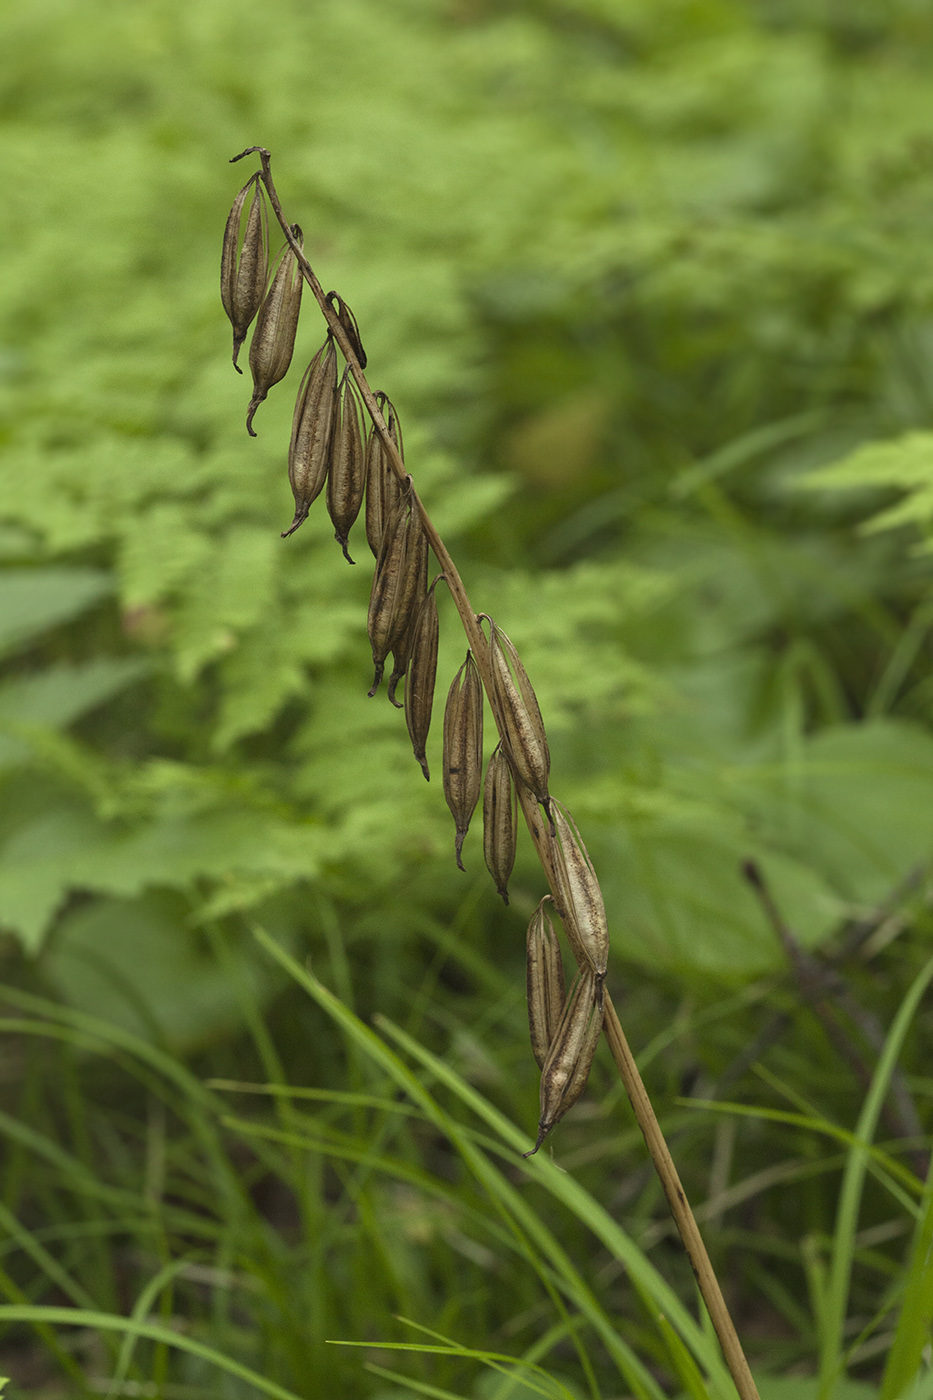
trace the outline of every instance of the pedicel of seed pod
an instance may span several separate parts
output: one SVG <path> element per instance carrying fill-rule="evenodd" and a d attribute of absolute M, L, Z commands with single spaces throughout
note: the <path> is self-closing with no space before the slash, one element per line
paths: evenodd
<path fill-rule="evenodd" d="M 289 528 L 281 534 L 284 539 L 296 531 L 308 516 L 310 507 L 325 485 L 330 460 L 337 378 L 337 355 L 330 334 L 307 368 L 301 382 L 295 406 L 288 458 L 288 474 L 295 501 L 295 516 Z"/>
<path fill-rule="evenodd" d="M 259 311 L 250 345 L 249 358 L 254 387 L 247 414 L 247 430 L 253 437 L 252 421 L 259 405 L 267 396 L 269 390 L 285 376 L 292 359 L 301 301 L 303 278 L 297 259 L 290 246 L 285 246 L 271 284 Z M 291 231 L 302 247 L 304 243 L 299 225 L 293 225 Z"/>
<path fill-rule="evenodd" d="M 551 901 L 551 896 L 544 896 L 529 923 L 526 939 L 527 959 L 527 997 L 530 1033 L 533 1053 L 539 1068 L 543 1068 L 562 1018 L 565 1001 L 564 971 L 558 939 L 544 906 Z"/>
<path fill-rule="evenodd" d="M 411 524 L 408 545 L 408 549 L 412 564 L 410 579 L 410 595 L 400 599 L 399 608 L 405 612 L 410 620 L 392 649 L 393 667 L 387 686 L 388 700 L 400 710 L 404 706 L 394 698 L 398 682 L 405 676 L 410 658 L 415 624 L 426 594 L 429 565 L 429 549 L 427 539 L 422 526 L 420 509 L 415 504 L 412 511 L 417 513 L 417 523 Z"/>
<path fill-rule="evenodd" d="M 260 175 L 257 171 L 239 192 L 228 217 L 223 238 L 221 277 L 221 301 L 233 328 L 233 364 L 238 373 L 243 374 L 237 362 L 240 348 L 263 300 L 268 272 L 268 220 Z M 254 192 L 240 245 L 240 235 L 244 203 L 251 186 Z"/>
<path fill-rule="evenodd" d="M 601 981 L 606 974 L 609 946 L 608 927 L 602 894 L 591 860 L 574 821 L 563 805 L 552 798 L 552 814 L 556 834 L 551 837 L 554 875 L 556 886 L 552 891 L 574 953 L 581 965 L 587 964 Z"/>
<path fill-rule="evenodd" d="M 365 470 L 361 421 L 356 392 L 345 370 L 336 398 L 326 497 L 328 513 L 335 528 L 335 538 L 341 546 L 348 563 L 354 563 L 348 551 L 349 533 L 359 514 L 362 505 L 365 482 Z"/>
<path fill-rule="evenodd" d="M 515 861 L 517 841 L 517 796 L 514 790 L 510 765 L 500 743 L 493 751 L 488 762 L 484 787 L 483 812 L 484 856 L 487 867 L 505 904 L 509 903 L 507 886 Z"/>
<path fill-rule="evenodd" d="M 545 731 L 538 702 L 524 667 L 512 642 L 487 614 L 479 614 L 490 623 L 489 659 L 496 716 L 504 745 L 512 761 L 517 777 L 543 806 L 550 820 L 550 800 L 548 790 L 550 755 Z"/>
<path fill-rule="evenodd" d="M 465 870 L 461 856 L 463 843 L 479 798 L 482 773 L 483 687 L 472 652 L 468 649 L 465 661 L 450 687 L 445 708 L 443 727 L 443 782 L 445 797 L 456 826 L 455 852 L 458 868 Z"/>
<path fill-rule="evenodd" d="M 353 312 L 335 290 L 326 294 L 326 300 L 336 312 L 340 325 L 346 334 L 361 369 L 365 369 L 367 365 L 367 358 L 363 349 L 357 322 Z"/>
<path fill-rule="evenodd" d="M 365 526 L 368 543 L 374 556 L 378 559 L 386 525 L 401 495 L 401 484 L 388 462 L 384 445 L 374 425 L 370 425 L 366 446 L 366 501 Z M 390 434 L 404 462 L 404 455 L 401 429 L 394 406 L 384 393 L 375 394 Z"/>
<path fill-rule="evenodd" d="M 414 585 L 412 579 L 419 566 L 418 536 L 422 533 L 419 515 L 409 476 L 407 493 L 399 501 L 386 527 L 373 581 L 367 623 L 375 670 L 373 685 L 368 694 L 374 696 L 382 679 L 385 661 L 410 621 Z"/>
<path fill-rule="evenodd" d="M 411 633 L 411 652 L 405 684 L 404 703 L 405 717 L 415 756 L 427 780 L 431 780 L 425 751 L 432 717 L 437 665 L 439 634 L 438 612 L 435 591 L 437 581 L 446 577 L 440 573 L 432 582 L 423 601 Z"/>
<path fill-rule="evenodd" d="M 552 1128 L 579 1099 L 586 1085 L 603 1024 L 603 1005 L 602 984 L 587 967 L 579 976 L 569 995 L 564 1012 L 542 1069 L 538 1134 L 534 1147 L 522 1156 L 527 1158 L 537 1152 Z"/>

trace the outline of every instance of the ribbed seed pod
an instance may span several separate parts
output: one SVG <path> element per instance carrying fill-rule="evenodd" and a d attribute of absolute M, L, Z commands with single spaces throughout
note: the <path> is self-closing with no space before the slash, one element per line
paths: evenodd
<path fill-rule="evenodd" d="M 456 826 L 455 850 L 458 867 L 464 871 L 461 855 L 463 843 L 479 798 L 482 772 L 483 688 L 472 652 L 468 650 L 465 659 L 450 688 L 445 708 L 443 731 L 443 781 L 445 797 Z"/>
<path fill-rule="evenodd" d="M 483 814 L 484 854 L 487 867 L 505 904 L 509 903 L 507 886 L 514 865 L 517 841 L 517 798 L 514 790 L 510 765 L 500 743 L 494 750 L 488 762 L 484 787 Z"/>
<path fill-rule="evenodd" d="M 404 705 L 406 721 L 415 756 L 421 767 L 427 781 L 431 778 L 426 757 L 426 747 L 432 714 L 436 675 L 439 637 L 439 624 L 435 589 L 438 579 L 435 579 L 428 590 L 417 616 L 411 635 L 411 652 L 405 684 Z"/>
<path fill-rule="evenodd" d="M 415 594 L 421 561 L 420 542 L 423 536 L 417 499 L 410 489 L 399 502 L 385 529 L 382 548 L 376 565 L 369 607 L 368 630 L 375 669 L 374 681 L 368 695 L 374 695 L 382 679 L 386 658 L 398 643 L 411 621 L 416 602 Z"/>
<path fill-rule="evenodd" d="M 593 865 L 575 824 L 563 804 L 553 800 L 552 807 L 555 835 L 551 837 L 554 875 L 557 887 L 552 891 L 572 947 L 579 963 L 588 965 L 600 981 L 605 977 L 609 947 L 608 928 L 603 899 Z"/>
<path fill-rule="evenodd" d="M 365 483 L 365 468 L 361 422 L 357 396 L 351 382 L 345 372 L 336 396 L 326 496 L 328 513 L 335 528 L 335 537 L 341 546 L 348 563 L 354 563 L 348 552 L 348 535 L 361 510 Z"/>
<path fill-rule="evenodd" d="M 233 364 L 238 373 L 243 373 L 237 363 L 239 350 L 263 300 L 268 272 L 268 222 L 263 189 L 257 171 L 237 195 L 226 223 L 222 249 L 221 290 L 222 303 L 233 329 Z M 253 193 L 241 245 L 240 236 L 244 203 L 251 186 Z"/>
<path fill-rule="evenodd" d="M 577 1101 L 585 1088 L 601 1031 L 603 1019 L 602 984 L 596 978 L 591 969 L 587 968 L 579 976 L 569 995 L 564 1012 L 542 1069 L 540 1100 L 541 1107 L 537 1140 L 527 1157 L 537 1152 L 552 1128 Z"/>
<path fill-rule="evenodd" d="M 413 521 L 410 529 L 408 549 L 412 557 L 411 586 L 411 599 L 402 599 L 399 606 L 405 609 L 409 618 L 409 623 L 392 649 L 393 667 L 388 683 L 387 692 L 389 700 L 399 709 L 403 704 L 395 699 L 396 686 L 406 673 L 412 648 L 414 627 L 422 604 L 426 596 L 429 567 L 429 547 L 421 522 L 421 514 L 416 504 L 412 509 L 417 512 L 417 524 Z"/>
<path fill-rule="evenodd" d="M 367 539 L 373 555 L 378 559 L 385 528 L 401 495 L 401 486 L 395 473 L 387 461 L 384 445 L 375 427 L 370 425 L 366 447 L 366 503 L 365 524 Z M 375 396 L 381 407 L 392 441 L 397 445 L 400 456 L 404 458 L 401 428 L 394 407 L 385 394 L 380 392 Z"/>
<path fill-rule="evenodd" d="M 346 334 L 361 369 L 365 369 L 367 364 L 367 358 L 363 349 L 357 322 L 353 312 L 335 290 L 326 294 L 326 300 L 335 310 L 341 326 Z"/>
<path fill-rule="evenodd" d="M 306 370 L 301 382 L 294 412 L 288 459 L 288 472 L 296 507 L 293 521 L 282 537 L 290 536 L 306 519 L 311 505 L 324 487 L 330 460 L 337 381 L 337 357 L 333 339 L 329 336 Z"/>
<path fill-rule="evenodd" d="M 248 407 L 247 430 L 253 437 L 252 421 L 259 404 L 266 398 L 269 390 L 285 376 L 292 358 L 299 315 L 303 280 L 297 259 L 289 246 L 283 252 L 268 292 L 260 308 L 250 346 L 249 360 L 255 390 Z M 299 227 L 293 224 L 292 232 L 302 246 L 302 235 Z"/>
<path fill-rule="evenodd" d="M 542 718 L 536 697 L 524 667 L 511 641 L 486 614 L 482 614 L 490 623 L 489 662 L 492 675 L 493 697 L 504 744 L 508 751 L 518 777 L 544 807 L 550 818 L 550 800 L 548 790 L 550 755 Z"/>
<path fill-rule="evenodd" d="M 565 1002 L 564 972 L 558 939 L 544 907 L 551 897 L 546 895 L 539 904 L 528 926 L 526 942 L 527 950 L 527 999 L 532 1050 L 538 1067 L 543 1068 L 561 1020 Z"/>

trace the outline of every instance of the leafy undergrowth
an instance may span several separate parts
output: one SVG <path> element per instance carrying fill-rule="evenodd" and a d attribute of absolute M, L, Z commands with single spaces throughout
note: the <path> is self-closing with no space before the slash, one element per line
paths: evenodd
<path fill-rule="evenodd" d="M 1 1352 L 9 1395 L 384 1396 L 402 1390 L 494 1400 L 531 1395 L 721 1394 L 721 1362 L 694 1314 L 693 1284 L 618 1086 L 600 1055 L 589 1094 L 554 1136 L 554 1158 L 523 1163 L 538 1095 L 523 1022 L 523 927 L 544 890 L 529 848 L 520 851 L 508 910 L 494 898 L 474 828 L 460 876 L 438 783 L 424 784 L 395 710 L 366 696 L 368 561 L 346 567 L 321 511 L 283 542 L 293 506 L 284 468 L 294 387 L 320 335 L 303 328 L 291 379 L 269 396 L 250 442 L 217 291 L 220 233 L 238 181 L 226 160 L 256 140 L 273 149 L 280 191 L 323 278 L 353 304 L 377 384 L 398 405 L 416 485 L 470 586 L 519 647 L 548 722 L 555 793 L 574 813 L 598 868 L 611 920 L 613 989 L 768 1400 L 927 1400 L 930 1372 L 910 1391 L 929 1333 L 929 998 L 906 1017 L 925 973 L 933 834 L 931 505 L 930 16 L 920 4 L 601 0 L 320 3 L 199 0 L 126 7 L 14 0 L 0 22 L 10 78 L 0 102 L 9 175 L 0 225 L 0 921 L 3 963 Z M 441 677 L 453 676 L 464 648 L 452 614 L 442 616 Z M 882 1054 L 904 1032 L 896 1069 Z"/>
<path fill-rule="evenodd" d="M 536 1118 L 515 956 L 495 971 L 464 939 L 484 937 L 477 914 L 464 911 L 460 938 L 426 936 L 400 1021 L 379 1012 L 380 984 L 350 970 L 376 956 L 374 945 L 352 942 L 331 920 L 329 956 L 308 967 L 259 926 L 252 931 L 262 958 L 290 980 L 265 1018 L 242 960 L 219 932 L 211 934 L 216 966 L 236 989 L 250 1040 L 223 1039 L 188 1067 L 157 1042 L 19 987 L 4 989 L 7 1078 L 1 1121 L 5 1137 L 1 1319 L 16 1324 L 4 1352 L 15 1395 L 316 1396 L 330 1388 L 347 1397 L 382 1394 L 373 1377 L 392 1378 L 406 1392 L 468 1397 L 632 1395 L 657 1400 L 672 1388 L 715 1397 L 731 1393 L 713 1335 L 696 1322 L 689 1270 L 609 1064 L 598 1059 L 588 1100 L 557 1130 L 550 1153 L 525 1161 Z M 797 1376 L 795 1396 L 901 1396 L 914 1380 L 929 1327 L 931 1199 L 923 1184 L 928 1137 L 910 1137 L 913 1108 L 925 1119 L 933 1084 L 924 1073 L 931 1014 L 922 1006 L 933 963 L 922 959 L 926 916 L 882 952 L 849 965 L 843 990 L 863 1010 L 870 991 L 892 1014 L 873 1061 L 866 1052 L 864 1024 L 841 1021 L 841 1043 L 796 988 L 772 976 L 724 999 L 707 987 L 674 1001 L 672 983 L 648 976 L 619 999 L 636 1044 L 666 1017 L 669 1027 L 645 1049 L 643 1066 L 757 1375 Z M 874 1073 L 870 1087 L 860 1079 L 857 1047 Z"/>

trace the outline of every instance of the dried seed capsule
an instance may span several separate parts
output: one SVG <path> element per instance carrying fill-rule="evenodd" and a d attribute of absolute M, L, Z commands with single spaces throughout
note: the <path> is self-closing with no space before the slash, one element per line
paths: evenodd
<path fill-rule="evenodd" d="M 550 758 L 545 729 L 536 697 L 524 667 L 511 641 L 486 614 L 480 614 L 490 622 L 489 660 L 492 676 L 493 698 L 504 743 L 512 760 L 516 774 L 550 815 L 550 800 L 548 792 Z"/>
<path fill-rule="evenodd" d="M 544 908 L 551 897 L 545 896 L 534 913 L 527 929 L 527 998 L 532 1050 L 539 1068 L 543 1068 L 561 1020 L 565 1002 L 564 972 L 559 943 L 551 921 Z"/>
<path fill-rule="evenodd" d="M 392 649 L 393 665 L 387 688 L 388 698 L 399 709 L 403 704 L 395 699 L 396 686 L 406 672 L 411 652 L 415 622 L 426 594 L 429 565 L 429 548 L 421 523 L 421 515 L 418 509 L 416 525 L 413 521 L 410 531 L 408 549 L 412 559 L 410 578 L 411 582 L 411 597 L 402 599 L 399 606 L 407 612 L 409 623 Z"/>
<path fill-rule="evenodd" d="M 490 757 L 485 778 L 483 811 L 484 853 L 486 864 L 504 902 L 508 904 L 508 881 L 514 865 L 517 841 L 517 798 L 514 790 L 510 765 L 500 743 Z"/>
<path fill-rule="evenodd" d="M 398 644 L 411 622 L 416 606 L 416 588 L 420 576 L 423 534 L 417 498 L 411 490 L 409 477 L 409 491 L 400 501 L 386 527 L 374 577 L 369 607 L 368 628 L 375 669 L 374 683 L 368 695 L 374 695 L 381 681 L 387 656 Z"/>
<path fill-rule="evenodd" d="M 365 369 L 367 364 L 367 358 L 363 349 L 357 322 L 353 312 L 335 290 L 327 293 L 326 300 L 335 309 L 341 326 L 346 334 L 361 369 Z"/>
<path fill-rule="evenodd" d="M 347 562 L 354 563 L 348 552 L 348 535 L 361 509 L 365 482 L 365 471 L 361 422 L 356 392 L 345 372 L 336 398 L 333 431 L 327 480 L 327 509 L 335 529 L 335 537 L 341 546 Z"/>
<path fill-rule="evenodd" d="M 603 899 L 593 865 L 575 824 L 563 804 L 552 801 L 553 819 L 556 831 L 552 839 L 553 868 L 557 887 L 552 891 L 572 947 L 579 963 L 588 965 L 600 980 L 605 976 L 609 947 L 608 928 Z"/>
<path fill-rule="evenodd" d="M 537 1152 L 551 1129 L 578 1100 L 586 1085 L 602 1027 L 603 1015 L 602 985 L 588 967 L 580 975 L 569 995 L 564 1012 L 542 1069 L 540 1100 L 541 1107 L 537 1140 L 527 1157 Z"/>
<path fill-rule="evenodd" d="M 255 388 L 248 408 L 247 430 L 253 437 L 252 421 L 259 404 L 266 398 L 269 390 L 286 375 L 292 358 L 300 308 L 303 278 L 296 258 L 290 247 L 285 247 L 268 292 L 261 305 L 250 345 L 249 360 Z M 293 224 L 292 232 L 302 246 L 302 236 L 300 228 Z"/>
<path fill-rule="evenodd" d="M 426 746 L 432 715 L 438 653 L 439 627 L 435 588 L 438 580 L 434 579 L 422 603 L 411 634 L 411 653 L 405 685 L 404 705 L 406 721 L 415 757 L 420 765 L 427 781 L 430 777 L 426 754 Z"/>
<path fill-rule="evenodd" d="M 292 534 L 306 519 L 311 505 L 325 485 L 330 458 L 337 379 L 337 357 L 333 339 L 329 336 L 306 370 L 301 382 L 294 412 L 288 459 L 288 473 L 295 501 L 295 516 L 290 526 L 282 535 L 283 539 Z"/>
<path fill-rule="evenodd" d="M 385 447 L 379 434 L 372 425 L 368 434 L 366 448 L 366 505 L 365 524 L 367 539 L 374 556 L 378 559 L 386 524 L 392 514 L 401 495 L 401 486 L 394 471 L 387 461 Z M 401 429 L 394 407 L 384 393 L 377 393 L 376 398 L 379 402 L 392 440 L 396 445 L 403 460 L 404 456 Z"/>
<path fill-rule="evenodd" d="M 464 871 L 461 855 L 463 842 L 479 798 L 482 768 L 483 688 L 472 652 L 468 650 L 464 664 L 458 672 L 450 688 L 445 708 L 443 731 L 443 780 L 445 797 L 456 824 L 455 852 L 458 866 Z"/>
<path fill-rule="evenodd" d="M 233 328 L 233 364 L 238 373 L 243 373 L 237 363 L 239 350 L 262 302 L 268 273 L 268 223 L 263 190 L 257 171 L 238 194 L 228 217 L 223 240 L 221 277 L 221 294 L 223 306 Z M 251 186 L 253 193 L 242 241 L 237 255 L 244 203 Z"/>

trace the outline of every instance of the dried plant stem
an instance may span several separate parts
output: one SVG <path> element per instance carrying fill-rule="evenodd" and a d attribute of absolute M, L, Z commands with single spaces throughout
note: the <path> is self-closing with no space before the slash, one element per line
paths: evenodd
<path fill-rule="evenodd" d="M 697 1225 L 652 1106 L 609 995 L 605 994 L 604 1033 L 666 1196 L 728 1366 L 741 1400 L 759 1400 L 757 1389 Z M 344 355 L 371 420 L 382 441 L 388 461 L 402 484 L 410 478 L 374 395 L 361 368 L 353 344 L 317 278 L 283 212 L 271 173 L 271 153 L 262 147 L 250 147 L 232 160 L 237 161 L 252 153 L 260 156 L 261 177 L 277 220 L 339 348 Z M 455 564 L 419 500 L 422 527 L 443 574 L 472 651 L 486 693 L 492 706 L 493 684 L 487 640 Z M 521 808 L 538 856 L 552 890 L 555 886 L 550 834 L 537 800 L 520 781 L 516 781 Z"/>
<path fill-rule="evenodd" d="M 757 1400 L 758 1391 L 699 1230 L 666 1142 L 609 994 L 605 991 L 603 1031 L 643 1135 L 718 1339 L 727 1365 L 742 1400 Z"/>

